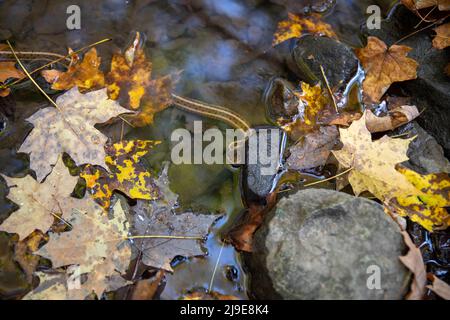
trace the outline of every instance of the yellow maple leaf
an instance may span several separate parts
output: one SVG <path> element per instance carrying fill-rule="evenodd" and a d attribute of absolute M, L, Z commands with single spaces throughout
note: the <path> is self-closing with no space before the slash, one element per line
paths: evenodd
<path fill-rule="evenodd" d="M 337 38 L 337 36 L 330 25 L 320 20 L 320 15 L 312 15 L 307 17 L 294 14 L 288 12 L 288 19 L 282 21 L 278 23 L 277 29 L 274 35 L 273 46 L 277 45 L 283 42 L 293 38 L 297 38 L 304 34 L 315 34 L 327 36 L 333 38 Z"/>
<path fill-rule="evenodd" d="M 52 85 L 52 89 L 57 90 L 69 90 L 77 85 L 81 93 L 91 89 L 99 89 L 105 87 L 105 77 L 100 69 L 101 59 L 97 54 L 97 50 L 93 48 L 87 52 L 81 62 L 79 60 L 77 55 L 73 55 L 72 62 L 67 71 L 58 75 Z"/>
<path fill-rule="evenodd" d="M 418 63 L 413 59 L 406 56 L 412 50 L 409 46 L 393 45 L 388 48 L 384 42 L 376 37 L 370 36 L 368 39 L 367 47 L 356 49 L 356 54 L 363 65 L 366 76 L 363 83 L 363 92 L 366 101 L 371 102 L 378 103 L 387 90 L 388 90 L 392 83 L 397 82 L 415 79 L 417 78 L 417 71 Z"/>
<path fill-rule="evenodd" d="M 155 200 L 159 195 L 156 185 L 154 185 L 150 172 L 140 164 L 141 158 L 148 153 L 151 148 L 160 143 L 159 141 L 141 140 L 133 140 L 131 141 L 124 141 L 105 147 L 106 154 L 105 161 L 111 171 L 111 175 L 103 169 L 87 165 L 80 175 L 86 182 L 86 186 L 94 200 L 105 209 L 108 209 L 110 205 L 110 199 L 114 190 L 118 190 L 123 192 L 133 199 Z"/>
<path fill-rule="evenodd" d="M 306 132 L 312 131 L 316 127 L 318 118 L 325 112 L 333 112 L 331 109 L 331 102 L 328 96 L 324 92 L 320 84 L 313 86 L 301 81 L 301 91 L 294 91 L 294 93 L 297 97 L 299 102 L 299 113 L 294 118 L 292 122 L 286 124 L 280 123 L 278 124 L 282 125 L 284 130 L 288 132 L 293 139 L 301 135 Z"/>
<path fill-rule="evenodd" d="M 446 229 L 450 224 L 450 216 L 445 208 L 450 206 L 450 179 L 447 173 L 432 174 L 426 175 L 421 175 L 413 171 L 403 167 L 399 167 L 398 171 L 404 175 L 410 183 L 423 193 L 422 195 L 399 196 L 390 203 L 395 207 L 397 213 L 403 216 L 408 216 L 413 221 L 418 223 L 430 231 L 442 229 Z"/>
<path fill-rule="evenodd" d="M 340 164 L 347 168 L 353 168 L 350 172 L 348 178 L 355 194 L 358 195 L 365 191 L 369 191 L 376 197 L 388 205 L 388 210 L 395 208 L 398 214 L 409 217 L 414 221 L 431 231 L 436 227 L 449 224 L 449 217 L 444 208 L 449 205 L 449 191 L 450 183 L 446 174 L 423 176 L 413 171 L 396 166 L 409 159 L 406 154 L 410 143 L 413 139 L 393 139 L 387 136 L 373 142 L 371 136 L 366 126 L 366 112 L 361 119 L 353 122 L 349 129 L 340 129 L 341 139 L 344 146 L 340 151 L 332 151 Z"/>

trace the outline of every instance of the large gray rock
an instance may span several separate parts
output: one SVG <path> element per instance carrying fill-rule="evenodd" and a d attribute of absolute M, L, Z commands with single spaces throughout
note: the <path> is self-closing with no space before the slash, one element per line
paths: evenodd
<path fill-rule="evenodd" d="M 251 274 L 251 290 L 258 299 L 401 299 L 407 290 L 410 274 L 397 258 L 405 252 L 404 242 L 397 226 L 384 212 L 381 206 L 372 201 L 325 189 L 311 189 L 302 191 L 281 200 L 264 225 L 255 235 L 255 252 L 245 258 Z M 368 279 L 374 272 L 367 272 L 370 265 L 379 267 L 381 278 L 381 289 L 369 289 L 367 285 Z"/>

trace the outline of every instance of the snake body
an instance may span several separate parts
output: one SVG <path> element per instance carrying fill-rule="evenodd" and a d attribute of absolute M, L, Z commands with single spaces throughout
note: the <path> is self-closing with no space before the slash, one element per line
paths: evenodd
<path fill-rule="evenodd" d="M 194 99 L 183 97 L 172 93 L 172 104 L 183 110 L 204 116 L 210 118 L 220 120 L 228 124 L 234 128 L 244 130 L 242 131 L 247 132 L 251 127 L 249 123 L 241 116 L 235 112 L 227 108 L 202 102 Z M 16 54 L 22 60 L 35 60 L 50 61 L 59 60 L 62 64 L 69 63 L 71 61 L 70 57 L 55 53 L 47 52 L 25 51 L 17 51 Z M 0 61 L 16 61 L 11 51 L 0 50 Z"/>

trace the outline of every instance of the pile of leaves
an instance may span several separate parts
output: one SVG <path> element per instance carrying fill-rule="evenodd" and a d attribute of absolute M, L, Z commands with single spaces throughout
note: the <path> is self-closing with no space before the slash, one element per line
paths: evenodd
<path fill-rule="evenodd" d="M 7 196 L 18 208 L 0 226 L 0 231 L 17 234 L 15 259 L 27 274 L 28 281 L 32 284 L 34 275 L 40 278 L 39 286 L 23 298 L 28 299 L 71 299 L 100 298 L 106 293 L 128 285 L 132 288 L 131 298 L 152 298 L 161 282 L 165 272 L 172 272 L 171 262 L 175 256 L 204 256 L 201 244 L 218 216 L 206 214 L 176 213 L 177 196 L 168 187 L 167 167 L 157 176 L 141 160 L 161 142 L 146 140 L 122 140 L 113 144 L 95 125 L 120 121 L 133 126 L 143 126 L 153 123 L 153 114 L 169 106 L 172 86 L 177 76 L 171 75 L 156 79 L 151 78 L 152 65 L 139 45 L 139 33 L 133 45 L 124 52 L 113 55 L 110 72 L 105 75 L 100 69 L 101 62 L 94 47 L 82 57 L 70 50 L 70 64 L 65 72 L 55 68 L 42 70 L 42 75 L 51 85 L 52 89 L 60 92 L 55 102 L 48 97 L 52 105 L 39 110 L 26 120 L 34 126 L 18 151 L 30 155 L 30 166 L 36 177 L 28 175 L 22 178 L 2 177 L 10 190 Z M 19 68 L 15 62 L 0 62 L 0 82 L 10 79 L 25 79 L 26 73 Z M 141 279 L 139 274 L 132 277 L 126 275 L 131 262 L 138 259 L 143 265 L 156 271 L 158 276 L 152 281 Z M 51 269 L 37 270 L 41 257 L 51 260 Z M 115 196 L 115 191 L 119 191 L 130 199 L 136 199 L 139 203 L 131 209 L 123 196 Z M 84 185 L 88 194 L 81 198 L 73 192 Z M 2 88 L 2 96 L 10 94 L 9 88 Z"/>

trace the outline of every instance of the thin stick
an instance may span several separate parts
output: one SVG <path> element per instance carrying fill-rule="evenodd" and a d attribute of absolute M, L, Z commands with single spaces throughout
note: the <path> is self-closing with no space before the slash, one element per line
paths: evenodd
<path fill-rule="evenodd" d="M 212 289 L 213 284 L 216 272 L 217 272 L 218 266 L 221 258 L 222 252 L 225 244 L 223 241 L 222 244 L 221 248 L 219 252 L 219 255 L 216 262 L 211 279 L 209 285 L 208 292 L 210 293 Z"/>
<path fill-rule="evenodd" d="M 70 53 L 65 56 L 61 57 L 46 64 L 30 72 L 30 76 L 31 75 L 51 65 L 59 62 L 66 59 L 72 55 L 73 55 L 97 45 L 113 40 L 109 38 L 105 38 L 107 39 L 104 39 L 84 47 Z M 5 87 L 9 87 L 14 85 L 22 81 L 24 79 L 18 79 L 13 82 L 5 86 Z"/>
<path fill-rule="evenodd" d="M 321 183 L 326 182 L 339 177 L 353 170 L 353 167 L 350 168 L 346 170 L 341 173 L 326 179 L 311 183 L 303 185 L 305 186 L 303 187 L 308 187 L 314 185 L 320 184 Z"/>
<path fill-rule="evenodd" d="M 16 54 L 9 40 L 7 40 L 7 43 L 16 60 L 25 73 L 29 78 L 32 82 L 45 97 L 60 111 L 62 111 L 61 110 L 57 104 L 48 96 L 45 92 L 35 81 L 31 76 L 22 63 Z"/>
<path fill-rule="evenodd" d="M 180 236 L 162 235 L 140 235 L 136 236 L 131 236 L 122 238 L 123 240 L 142 239 L 168 239 L 187 240 L 204 240 L 204 237 L 196 236 Z"/>
<path fill-rule="evenodd" d="M 423 18 L 420 14 L 419 12 L 419 15 L 421 19 L 418 23 L 414 28 L 415 29 L 419 27 L 422 23 L 423 22 L 429 22 L 426 20 L 429 15 L 437 8 L 437 5 L 435 5 Z"/>
<path fill-rule="evenodd" d="M 329 84 L 328 80 L 326 76 L 322 65 L 320 65 L 321 72 L 323 77 L 328 91 L 333 101 L 334 106 L 337 113 L 339 113 L 338 107 L 334 96 Z"/>
<path fill-rule="evenodd" d="M 73 226 L 69 223 L 67 221 L 56 214 L 52 212 L 51 213 L 54 217 L 58 219 L 68 226 L 71 227 Z"/>
<path fill-rule="evenodd" d="M 134 128 L 136 127 L 127 120 L 120 115 L 118 117 L 123 121 L 133 128 Z"/>
<path fill-rule="evenodd" d="M 407 136 L 412 132 L 405 132 L 407 133 L 403 133 L 398 135 L 390 136 L 390 138 L 398 138 L 406 136 Z"/>
<path fill-rule="evenodd" d="M 427 26 L 413 32 L 403 37 L 394 43 L 393 45 L 397 45 L 399 43 L 416 34 L 429 28 L 430 28 L 435 25 L 443 21 L 448 17 L 450 16 L 450 14 L 443 18 Z"/>

